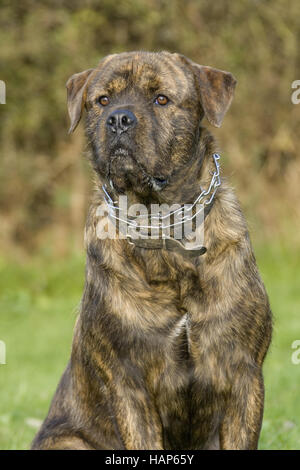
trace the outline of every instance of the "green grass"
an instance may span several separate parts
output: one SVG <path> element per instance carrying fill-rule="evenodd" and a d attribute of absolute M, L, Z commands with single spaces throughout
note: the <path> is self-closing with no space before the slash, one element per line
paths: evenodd
<path fill-rule="evenodd" d="M 84 256 L 60 260 L 49 258 L 45 256 L 23 265 L 1 260 L 0 265 L 0 340 L 5 341 L 7 350 L 6 365 L 0 365 L 0 449 L 27 449 L 37 429 L 39 422 L 45 415 L 59 379 L 69 357 L 74 322 L 83 287 L 84 275 Z M 258 263 L 269 294 L 275 319 L 273 343 L 264 367 L 266 387 L 266 401 L 263 427 L 260 442 L 260 449 L 300 449 L 300 402 L 299 398 L 300 378 L 300 365 L 293 365 L 291 361 L 291 343 L 300 336 L 299 308 L 300 304 L 299 277 L 300 255 L 292 250 L 287 251 L 277 246 L 257 247 L 256 252 Z"/>
<path fill-rule="evenodd" d="M 282 449 L 287 450 L 300 449 L 300 402 L 299 398 L 300 380 L 300 364 L 296 365 L 292 363 L 291 357 L 294 350 L 291 346 L 294 340 L 300 340 L 300 291 L 299 287 L 300 267 L 300 253 L 292 249 L 287 250 L 279 247 L 271 246 L 256 250 L 257 261 L 269 295 L 274 318 L 274 324 L 273 341 L 264 366 L 266 397 L 263 425 L 260 442 L 260 449 Z"/>
<path fill-rule="evenodd" d="M 41 420 L 45 415 L 61 374 L 69 357 L 73 329 L 83 286 L 84 270 L 84 259 L 73 258 L 65 261 L 52 261 L 48 259 L 41 259 L 25 266 L 1 263 L 0 268 L 0 337 L 6 344 L 6 365 L 0 365 L 0 449 L 27 449 L 37 429 L 35 420 Z"/>

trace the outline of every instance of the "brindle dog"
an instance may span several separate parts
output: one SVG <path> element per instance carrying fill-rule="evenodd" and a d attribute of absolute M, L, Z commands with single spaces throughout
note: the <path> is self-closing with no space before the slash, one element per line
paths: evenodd
<path fill-rule="evenodd" d="M 103 201 L 102 184 L 106 184 L 113 199 L 125 193 L 130 203 L 193 203 L 202 188 L 207 188 L 215 168 L 212 156 L 216 151 L 213 136 L 199 124 L 204 116 L 215 126 L 219 126 L 232 100 L 236 81 L 230 73 L 196 64 L 179 54 L 136 52 L 106 56 L 96 68 L 73 75 L 67 83 L 69 113 L 71 120 L 70 133 L 76 128 L 85 106 L 87 112 L 86 133 L 91 152 L 91 161 L 97 176 L 97 190 L 88 217 L 86 229 L 86 248 L 87 252 L 86 281 L 80 312 L 75 328 L 71 357 L 52 402 L 49 413 L 31 447 L 36 449 L 256 449 L 262 421 L 264 398 L 262 366 L 271 338 L 271 314 L 267 295 L 256 265 L 245 221 L 234 193 L 223 179 L 204 222 L 206 254 L 189 258 L 181 252 L 147 248 L 132 244 L 125 239 L 98 239 L 96 230 L 98 219 L 97 208 Z"/>

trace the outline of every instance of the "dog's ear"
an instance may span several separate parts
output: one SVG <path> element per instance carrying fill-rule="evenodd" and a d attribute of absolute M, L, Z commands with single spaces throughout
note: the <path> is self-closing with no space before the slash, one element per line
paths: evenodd
<path fill-rule="evenodd" d="M 95 69 L 88 69 L 88 70 L 72 75 L 69 79 L 66 84 L 67 92 L 67 103 L 71 124 L 69 129 L 69 133 L 73 132 L 76 128 L 80 120 L 83 108 L 85 103 L 87 83 L 88 83 L 90 75 Z"/>
<path fill-rule="evenodd" d="M 197 78 L 199 86 L 201 103 L 206 117 L 210 123 L 216 127 L 220 127 L 224 117 L 232 101 L 235 87 L 237 82 L 231 73 L 217 69 L 208 66 L 204 66 L 192 63 L 192 66 Z"/>

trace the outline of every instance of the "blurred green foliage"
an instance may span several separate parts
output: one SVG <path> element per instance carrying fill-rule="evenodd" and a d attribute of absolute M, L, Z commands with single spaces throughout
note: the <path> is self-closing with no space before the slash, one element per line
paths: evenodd
<path fill-rule="evenodd" d="M 223 149 L 223 161 L 237 189 L 254 229 L 265 236 L 276 237 L 289 233 L 292 225 L 299 227 L 300 210 L 294 202 L 300 195 L 297 137 L 300 121 L 300 107 L 291 103 L 291 83 L 300 77 L 300 25 L 298 0 L 249 0 L 212 2 L 203 0 L 123 0 L 116 1 L 76 0 L 13 1 L 0 0 L 0 78 L 7 84 L 7 105 L 0 105 L 0 208 L 2 220 L 2 247 L 14 249 L 18 246 L 34 249 L 47 241 L 50 232 L 58 250 L 69 245 L 71 234 L 79 239 L 85 219 L 77 215 L 84 212 L 90 192 L 90 183 L 80 155 L 83 147 L 82 129 L 72 138 L 67 136 L 68 121 L 65 103 L 65 81 L 74 73 L 96 65 L 101 58 L 109 53 L 141 49 L 158 51 L 164 49 L 181 52 L 198 62 L 231 71 L 238 79 L 236 98 L 222 128 L 214 131 Z"/>

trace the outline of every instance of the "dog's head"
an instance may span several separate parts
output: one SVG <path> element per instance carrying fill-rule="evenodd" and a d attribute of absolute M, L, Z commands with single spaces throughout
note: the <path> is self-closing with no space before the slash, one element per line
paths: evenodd
<path fill-rule="evenodd" d="M 236 81 L 230 73 L 196 64 L 179 54 L 173 54 L 166 52 L 153 53 L 145 52 L 132 52 L 106 56 L 95 69 L 90 69 L 72 76 L 67 82 L 68 108 L 71 121 L 70 133 L 78 126 L 84 106 L 87 111 L 86 131 L 89 143 L 92 149 L 94 167 L 104 181 L 110 182 L 119 193 L 132 188 L 135 192 L 144 194 L 155 191 L 163 191 L 174 175 L 184 168 L 195 153 L 199 135 L 199 124 L 204 115 L 212 125 L 219 127 L 232 99 Z"/>

